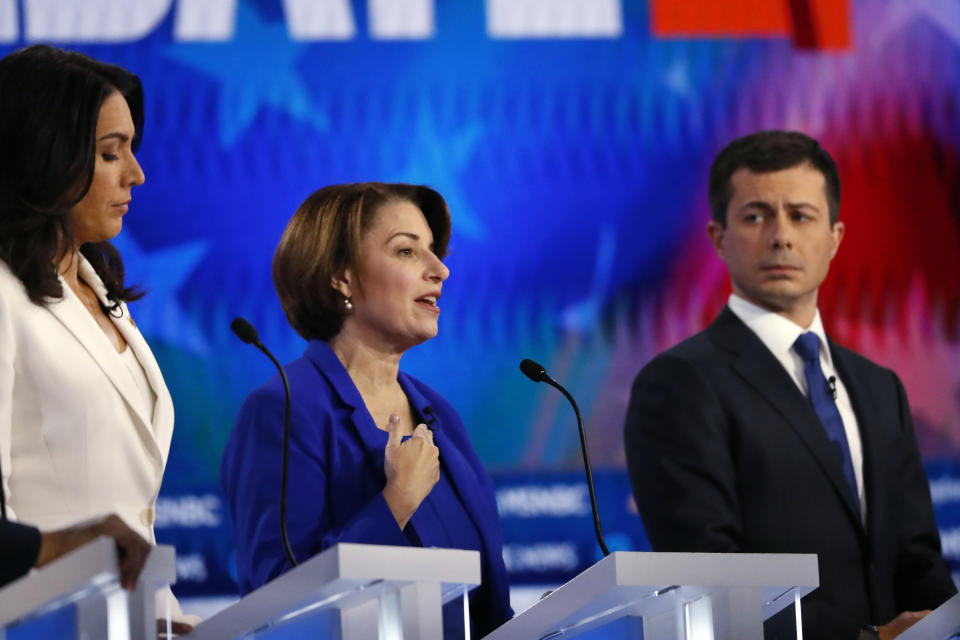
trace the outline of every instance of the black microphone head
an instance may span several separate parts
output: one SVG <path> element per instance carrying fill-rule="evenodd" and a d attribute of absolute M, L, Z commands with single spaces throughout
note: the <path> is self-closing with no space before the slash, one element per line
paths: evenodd
<path fill-rule="evenodd" d="M 236 317 L 231 323 L 230 327 L 240 340 L 248 344 L 258 344 L 260 341 L 256 330 L 244 317 Z"/>
<path fill-rule="evenodd" d="M 520 364 L 520 370 L 530 379 L 535 382 L 542 382 L 548 379 L 545 369 L 543 366 L 532 360 L 528 359 L 523 359 Z"/>

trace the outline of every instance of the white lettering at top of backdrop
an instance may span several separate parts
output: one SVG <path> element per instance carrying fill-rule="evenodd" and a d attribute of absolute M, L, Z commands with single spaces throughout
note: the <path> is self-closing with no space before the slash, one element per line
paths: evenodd
<path fill-rule="evenodd" d="M 284 0 L 284 5 L 288 30 L 294 40 L 350 40 L 356 35 L 356 28 L 349 0 Z"/>
<path fill-rule="evenodd" d="M 17 42 L 20 36 L 18 8 L 22 8 L 25 39 L 31 41 L 121 43 L 141 39 L 155 29 L 174 8 L 174 40 L 219 42 L 232 40 L 235 31 L 237 0 L 22 0 L 0 0 L 0 43 Z M 621 0 L 485 0 L 488 35 L 493 38 L 618 38 L 623 32 Z M 282 0 L 290 39 L 305 41 L 349 40 L 355 38 L 357 29 L 350 0 Z M 382 40 L 419 40 L 432 38 L 435 33 L 435 0 L 367 0 L 370 37 Z"/>
<path fill-rule="evenodd" d="M 618 38 L 623 32 L 620 0 L 486 0 L 488 34 L 495 38 Z"/>
<path fill-rule="evenodd" d="M 235 30 L 236 0 L 192 0 L 178 2 L 174 20 L 174 39 L 184 41 L 222 41 L 232 39 Z"/>
<path fill-rule="evenodd" d="M 0 42 L 11 42 L 16 41 L 17 37 L 18 23 L 17 7 L 16 0 L 0 0 Z"/>
<path fill-rule="evenodd" d="M 368 8 L 370 15 L 370 28 L 371 36 L 375 39 L 428 39 L 434 35 L 434 0 L 368 0 Z"/>
<path fill-rule="evenodd" d="M 25 32 L 28 40 L 40 40 L 117 43 L 140 39 L 150 33 L 160 22 L 168 12 L 171 0 L 139 0 L 132 2 L 121 0 L 86 0 L 80 3 L 73 0 L 23 0 Z"/>

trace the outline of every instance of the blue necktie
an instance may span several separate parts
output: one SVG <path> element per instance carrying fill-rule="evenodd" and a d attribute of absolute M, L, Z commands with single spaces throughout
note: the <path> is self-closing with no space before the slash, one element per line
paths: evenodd
<path fill-rule="evenodd" d="M 849 447 L 842 419 L 833 397 L 833 392 L 820 366 L 820 339 L 815 333 L 807 332 L 800 335 L 792 347 L 802 358 L 804 365 L 804 372 L 808 389 L 808 397 L 830 440 L 835 447 L 845 477 L 849 485 L 859 514 L 859 496 Z"/>

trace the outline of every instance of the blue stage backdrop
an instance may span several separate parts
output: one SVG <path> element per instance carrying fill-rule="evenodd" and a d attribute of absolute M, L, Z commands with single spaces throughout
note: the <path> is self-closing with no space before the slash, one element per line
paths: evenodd
<path fill-rule="evenodd" d="M 178 545 L 179 595 L 234 593 L 231 535 L 217 474 L 221 452 L 244 395 L 274 373 L 269 361 L 234 338 L 228 327 L 233 316 L 247 316 L 283 362 L 298 357 L 305 345 L 284 320 L 269 276 L 272 253 L 288 218 L 307 194 L 329 183 L 374 180 L 428 183 L 448 198 L 454 222 L 439 337 L 409 352 L 401 366 L 440 390 L 462 414 L 478 453 L 495 476 L 506 539 L 505 555 L 515 583 L 561 581 L 597 559 L 572 412 L 558 393 L 524 379 L 516 366 L 523 357 L 536 358 L 573 391 L 582 406 L 598 473 L 597 487 L 608 540 L 615 549 L 648 548 L 623 468 L 622 423 L 632 378 L 652 355 L 705 326 L 729 293 L 724 268 L 706 243 L 706 176 L 712 154 L 733 137 L 759 128 L 795 128 L 820 137 L 841 165 L 847 237 L 820 299 L 828 330 L 837 340 L 900 372 L 910 395 L 948 557 L 960 569 L 960 214 L 960 64 L 960 6 L 956 2 L 841 0 L 804 30 L 790 24 L 786 0 L 485 0 L 86 0 L 0 0 L 0 53 L 43 40 L 126 66 L 141 75 L 146 90 L 146 127 L 139 156 L 146 174 L 117 240 L 132 279 L 151 291 L 132 309 L 163 370 L 177 409 L 176 431 L 158 511 L 158 538 Z"/>

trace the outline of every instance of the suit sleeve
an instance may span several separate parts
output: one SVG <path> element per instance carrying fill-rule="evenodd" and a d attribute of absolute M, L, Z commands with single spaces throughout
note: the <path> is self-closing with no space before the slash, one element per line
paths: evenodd
<path fill-rule="evenodd" d="M 0 488 L 4 493 L 5 499 L 9 501 L 10 493 L 9 482 L 12 469 L 11 453 L 13 402 L 12 398 L 14 383 L 14 363 L 17 351 L 12 316 L 7 292 L 0 288 L 0 469 L 2 473 L 0 480 Z M 9 519 L 15 520 L 16 516 L 7 504 L 6 514 Z M 0 287 L 6 284 L 7 274 L 3 273 L 4 278 L 0 283 Z"/>
<path fill-rule="evenodd" d="M 38 557 L 41 543 L 41 535 L 38 529 L 18 523 L 0 520 L 0 587 L 26 574 L 34 565 Z"/>
<path fill-rule="evenodd" d="M 221 478 L 232 514 L 236 540 L 238 581 L 243 594 L 258 587 L 290 569 L 280 535 L 280 514 L 281 462 L 283 439 L 283 391 L 265 387 L 251 395 L 241 409 L 222 461 Z M 336 479 L 328 478 L 324 451 L 324 433 L 334 426 L 324 423 L 330 415 L 317 415 L 296 403 L 291 406 L 291 433 L 288 475 L 287 514 L 288 534 L 296 559 L 300 562 L 339 542 L 349 542 L 406 546 L 409 542 L 397 524 L 382 494 L 378 492 L 345 523 L 336 527 L 330 522 L 328 510 L 324 508 L 327 495 L 334 490 L 349 491 L 349 487 L 337 487 Z"/>
<path fill-rule="evenodd" d="M 942 555 L 939 534 L 934 517 L 929 484 L 918 449 L 909 406 L 904 388 L 898 377 L 891 372 L 899 405 L 901 430 L 900 441 L 895 449 L 901 454 L 892 480 L 900 492 L 898 504 L 900 508 L 901 537 L 896 565 L 895 588 L 897 606 L 900 611 L 931 609 L 938 606 L 957 591 Z"/>
<path fill-rule="evenodd" d="M 649 363 L 638 375 L 633 385 L 624 430 L 626 460 L 635 498 L 647 535 L 655 551 L 736 552 L 741 550 L 742 528 L 736 485 L 730 429 L 717 393 L 697 371 L 693 364 L 675 357 L 661 355 Z"/>

